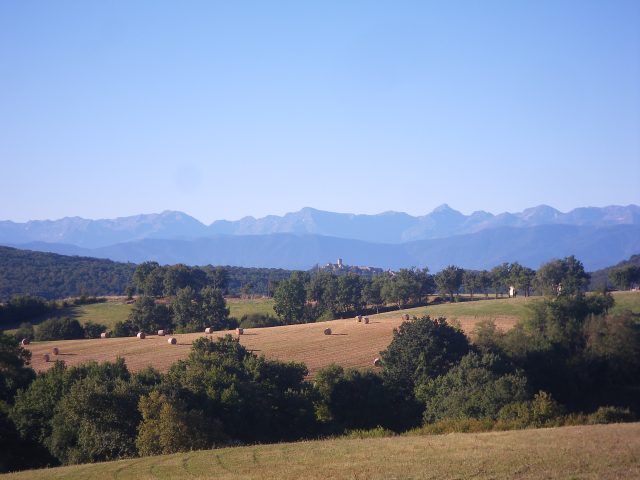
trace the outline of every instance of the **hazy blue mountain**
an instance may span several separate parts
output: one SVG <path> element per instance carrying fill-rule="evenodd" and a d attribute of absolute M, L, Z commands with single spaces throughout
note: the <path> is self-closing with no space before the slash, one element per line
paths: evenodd
<path fill-rule="evenodd" d="M 147 214 L 111 219 L 90 220 L 77 217 L 68 217 L 58 220 L 35 220 L 24 223 L 18 223 L 10 221 L 0 221 L 0 244 L 19 244 L 29 242 L 63 243 L 92 248 L 146 238 L 194 238 L 208 235 L 207 227 L 197 220 L 181 212 L 166 211 L 159 214 Z"/>
<path fill-rule="evenodd" d="M 208 264 L 297 269 L 308 269 L 317 264 L 334 263 L 338 257 L 352 265 L 366 265 L 394 269 L 405 267 L 428 267 L 435 272 L 450 264 L 479 269 L 490 268 L 502 262 L 518 262 L 534 268 L 551 259 L 575 254 L 590 271 L 606 267 L 640 252 L 640 225 L 619 225 L 604 227 L 561 225 L 542 225 L 528 228 L 501 227 L 446 238 L 415 241 L 401 244 L 377 243 L 317 235 L 282 233 L 263 235 L 217 235 L 213 237 L 188 240 L 158 239 L 147 239 L 92 249 L 81 248 L 68 245 L 36 243 L 17 245 L 21 248 L 67 254 L 72 254 L 139 263 L 146 260 L 154 260 L 164 264 L 184 263 L 194 265 Z"/>
<path fill-rule="evenodd" d="M 95 248 L 148 239 L 192 239 L 228 235 L 238 236 L 289 233 L 301 235 L 317 235 L 379 243 L 397 244 L 426 239 L 435 239 L 480 232 L 485 230 L 508 227 L 523 228 L 546 225 L 569 225 L 599 227 L 619 225 L 640 225 L 640 207 L 634 205 L 597 208 L 590 207 L 575 209 L 565 214 L 545 205 L 527 209 L 519 213 L 504 213 L 497 215 L 481 211 L 466 216 L 445 204 L 435 209 L 427 215 L 415 217 L 402 212 L 386 212 L 375 215 L 360 215 L 329 212 L 308 208 L 281 216 L 269 216 L 261 218 L 246 217 L 237 221 L 219 220 L 208 226 L 181 212 L 167 211 L 159 214 L 141 215 L 113 219 L 89 220 L 76 217 L 57 220 L 31 221 L 24 223 L 0 221 L 0 244 L 6 245 L 33 242 L 61 243 L 90 248 Z"/>

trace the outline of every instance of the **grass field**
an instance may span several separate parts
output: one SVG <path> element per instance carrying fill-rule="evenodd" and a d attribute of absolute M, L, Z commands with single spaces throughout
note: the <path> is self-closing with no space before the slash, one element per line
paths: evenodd
<path fill-rule="evenodd" d="M 230 310 L 230 316 L 234 317 L 239 320 L 240 320 L 243 315 L 248 314 L 257 313 L 267 315 L 276 316 L 273 308 L 274 302 L 272 298 L 244 299 L 237 299 L 231 298 L 227 300 L 227 305 Z"/>
<path fill-rule="evenodd" d="M 409 436 L 363 439 L 343 439 L 238 447 L 59 468 L 5 475 L 1 479 L 54 479 L 58 480 L 95 479 L 147 480 L 154 479 L 303 479 L 483 479 L 512 478 L 525 480 L 542 479 L 625 479 L 640 478 L 640 424 L 635 423 L 469 434 L 454 434 L 431 436 Z"/>
<path fill-rule="evenodd" d="M 387 347 L 392 338 L 393 329 L 402 324 L 402 315 L 406 312 L 413 316 L 428 313 L 434 316 L 443 315 L 458 322 L 466 333 L 471 333 L 478 321 L 492 318 L 500 329 L 510 329 L 526 311 L 526 302 L 538 301 L 535 297 L 531 299 L 519 298 L 515 299 L 487 300 L 432 306 L 391 312 L 370 316 L 371 322 L 368 326 L 349 319 L 307 324 L 245 330 L 245 335 L 240 336 L 241 343 L 249 349 L 272 359 L 302 362 L 306 364 L 312 377 L 317 370 L 331 363 L 337 363 L 345 367 L 364 368 L 371 367 L 375 357 Z M 32 365 L 36 370 L 45 370 L 53 366 L 52 362 L 44 362 L 42 354 L 51 352 L 54 346 L 58 347 L 61 353 L 57 358 L 64 361 L 70 366 L 93 360 L 100 361 L 113 361 L 119 356 L 124 358 L 129 368 L 135 371 L 151 366 L 165 372 L 176 360 L 187 357 L 193 340 L 205 334 L 197 333 L 176 335 L 178 345 L 168 345 L 166 337 L 149 336 L 144 340 L 133 338 L 119 338 L 46 342 L 34 342 L 28 348 L 33 352 Z M 615 294 L 621 307 L 640 313 L 640 292 Z M 332 329 L 332 335 L 326 336 L 322 331 L 328 327 Z M 103 304 L 99 304 L 104 309 L 103 314 L 108 311 Z M 229 332 L 218 332 L 214 335 L 222 335 Z"/>

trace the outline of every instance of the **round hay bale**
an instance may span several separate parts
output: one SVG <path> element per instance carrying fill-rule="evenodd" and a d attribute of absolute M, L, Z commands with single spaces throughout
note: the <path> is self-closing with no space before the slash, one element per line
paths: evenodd
<path fill-rule="evenodd" d="M 408 321 L 410 318 L 409 314 L 404 314 L 403 316 L 403 320 Z"/>
<path fill-rule="evenodd" d="M 165 336 L 165 330 L 158 330 L 158 336 Z"/>
<path fill-rule="evenodd" d="M 50 357 L 48 353 L 47 355 L 46 352 L 43 356 L 43 360 L 46 362 L 49 362 L 50 361 Z"/>
<path fill-rule="evenodd" d="M 330 328 L 326 328 L 325 330 L 324 328 L 324 335 L 331 335 L 332 333 L 332 332 Z"/>
<path fill-rule="evenodd" d="M 361 322 L 362 320 L 362 315 L 359 315 L 356 317 L 358 322 Z"/>
<path fill-rule="evenodd" d="M 30 340 L 27 338 L 23 338 L 21 341 L 21 345 L 24 346 L 25 346 L 30 344 Z"/>
<path fill-rule="evenodd" d="M 366 324 L 369 324 L 369 319 L 368 317 L 364 317 L 363 321 L 365 325 Z"/>
<path fill-rule="evenodd" d="M 59 348 L 55 347 L 53 347 L 52 351 L 53 355 L 58 355 L 59 353 Z"/>
<path fill-rule="evenodd" d="M 213 329 L 212 327 L 208 327 L 206 328 L 205 329 L 205 334 L 212 334 L 214 330 Z"/>
<path fill-rule="evenodd" d="M 380 358 L 376 357 L 373 362 L 373 365 L 377 367 L 381 366 L 381 362 Z"/>
<path fill-rule="evenodd" d="M 140 339 L 144 339 L 146 338 L 146 334 L 144 332 L 140 332 L 137 334 L 137 338 Z"/>
<path fill-rule="evenodd" d="M 237 335 L 243 335 L 244 333 L 244 329 L 242 328 L 237 328 L 236 331 Z"/>
<path fill-rule="evenodd" d="M 105 339 L 105 338 L 109 338 L 110 334 L 109 332 L 105 332 L 101 333 L 101 334 L 100 338 Z"/>
<path fill-rule="evenodd" d="M 175 337 L 171 337 L 167 339 L 168 344 L 175 345 L 177 344 L 177 339 Z"/>

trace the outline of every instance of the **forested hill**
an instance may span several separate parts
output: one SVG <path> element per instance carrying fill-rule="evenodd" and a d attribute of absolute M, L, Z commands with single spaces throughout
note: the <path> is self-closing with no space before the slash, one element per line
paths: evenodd
<path fill-rule="evenodd" d="M 640 254 L 632 255 L 628 260 L 625 260 L 615 265 L 591 272 L 591 278 L 590 289 L 595 290 L 606 286 L 610 288 L 612 286 L 609 277 L 610 272 L 616 269 L 631 266 L 640 267 Z"/>
<path fill-rule="evenodd" d="M 24 250 L 0 246 L 0 302 L 14 295 L 28 294 L 49 299 L 61 298 L 80 295 L 84 293 L 88 295 L 107 295 L 122 294 L 129 282 L 137 265 L 130 263 L 122 263 L 109 260 L 86 257 L 70 256 Z"/>
<path fill-rule="evenodd" d="M 124 295 L 136 268 L 136 264 L 119 262 L 103 259 L 79 256 L 71 256 L 26 250 L 0 246 L 0 302 L 5 301 L 15 295 L 31 295 L 49 299 L 56 299 L 79 296 L 85 294 L 90 296 L 117 295 Z M 289 278 L 291 271 L 280 269 L 234 267 L 225 265 L 225 291 L 230 294 L 239 294 L 245 292 L 264 295 L 269 294 L 274 282 Z M 215 267 L 201 267 L 206 273 Z"/>

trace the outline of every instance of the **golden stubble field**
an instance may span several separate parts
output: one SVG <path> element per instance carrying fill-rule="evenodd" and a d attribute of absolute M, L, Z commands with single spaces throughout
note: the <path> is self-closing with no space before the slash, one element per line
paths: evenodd
<path fill-rule="evenodd" d="M 387 314 L 370 316 L 370 324 L 358 323 L 355 319 L 337 320 L 318 323 L 255 329 L 246 329 L 244 335 L 239 336 L 241 344 L 257 354 L 272 359 L 301 362 L 307 365 L 311 378 L 321 368 L 333 363 L 348 367 L 362 368 L 371 367 L 374 359 L 391 341 L 394 329 L 402 323 L 402 311 L 394 315 Z M 91 361 L 112 361 L 121 356 L 132 371 L 137 371 L 149 366 L 165 372 L 175 362 L 188 356 L 192 342 L 205 333 L 175 335 L 178 341 L 176 345 L 169 345 L 166 337 L 150 335 L 143 340 L 134 337 L 101 339 L 37 342 L 27 346 L 32 353 L 32 366 L 37 371 L 43 371 L 51 367 L 56 359 L 64 361 L 68 365 L 75 365 Z M 472 316 L 458 316 L 457 320 L 467 334 L 471 333 L 475 324 L 483 318 Z M 517 322 L 517 317 L 501 316 L 493 319 L 500 329 L 509 329 Z M 228 333 L 235 335 L 235 331 L 222 331 L 210 336 L 220 336 Z M 52 361 L 46 363 L 42 356 L 48 352 Z M 323 335 L 324 328 L 331 328 L 332 335 Z M 59 356 L 50 355 L 54 347 L 59 349 Z"/>
<path fill-rule="evenodd" d="M 147 480 L 170 479 L 178 480 L 213 479 L 223 480 L 248 479 L 274 480 L 377 479 L 518 479 L 522 480 L 575 479 L 640 479 L 640 423 L 634 423 L 481 433 L 469 433 L 428 436 L 406 435 L 386 438 L 344 439 L 258 445 L 139 458 L 118 461 L 21 472 L 0 477 L 19 480 L 38 480 L 51 479 L 66 480 L 95 479 Z"/>

